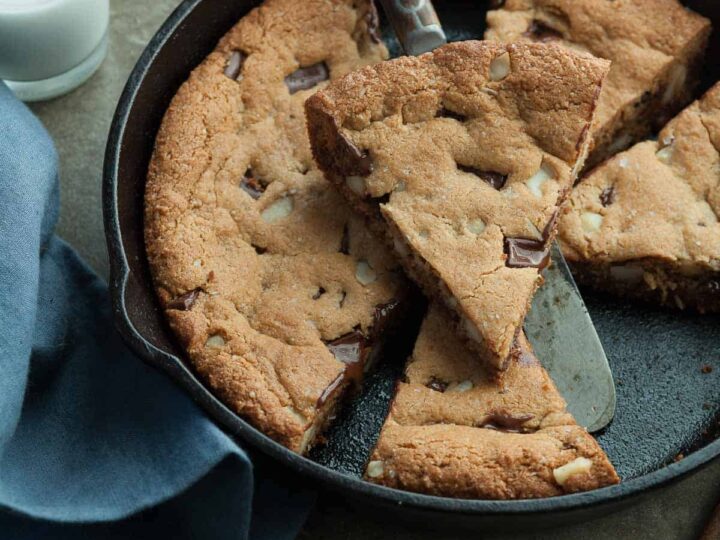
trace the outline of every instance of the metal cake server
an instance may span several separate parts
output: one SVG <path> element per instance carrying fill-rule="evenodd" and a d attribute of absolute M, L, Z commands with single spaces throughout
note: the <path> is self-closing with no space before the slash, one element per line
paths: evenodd
<path fill-rule="evenodd" d="M 551 375 L 559 390 L 568 403 L 568 408 L 579 424 L 594 432 L 604 428 L 614 416 L 616 401 L 615 385 L 608 361 L 589 314 L 567 264 L 558 246 L 555 242 L 551 249 L 552 264 L 544 271 L 545 282 L 534 297 L 532 308 L 526 317 L 525 330 L 537 356 Z M 380 0 L 389 21 L 406 53 L 410 55 L 420 55 L 444 44 L 448 41 L 430 0 Z"/>

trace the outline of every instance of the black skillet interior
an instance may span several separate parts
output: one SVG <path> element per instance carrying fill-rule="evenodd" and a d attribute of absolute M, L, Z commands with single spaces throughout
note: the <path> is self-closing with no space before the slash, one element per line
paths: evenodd
<path fill-rule="evenodd" d="M 583 293 L 609 358 L 617 382 L 618 400 L 616 418 L 598 437 L 625 483 L 595 492 L 540 501 L 459 501 L 409 494 L 381 488 L 356 480 L 385 416 L 396 378 L 412 345 L 412 329 L 394 341 L 380 369 L 368 379 L 361 395 L 342 413 L 328 435 L 328 444 L 313 451 L 312 461 L 296 456 L 263 436 L 215 400 L 186 367 L 158 309 L 144 254 L 142 215 L 145 174 L 158 125 L 175 91 L 229 27 L 257 1 L 185 0 L 153 39 L 131 75 L 117 110 L 107 147 L 104 188 L 105 223 L 112 268 L 111 288 L 119 329 L 138 355 L 175 378 L 219 423 L 254 447 L 294 469 L 336 488 L 374 503 L 397 504 L 432 511 L 459 511 L 465 514 L 509 514 L 572 509 L 619 499 L 676 478 L 720 454 L 720 441 L 715 441 L 720 423 L 720 318 L 657 310 L 650 307 L 611 300 L 587 290 Z M 451 41 L 482 37 L 487 3 L 468 0 L 436 2 L 437 11 Z M 720 7 L 712 0 L 700 0 L 687 3 L 720 24 Z M 707 62 L 703 90 L 720 77 L 720 64 Z M 400 52 L 390 29 L 383 24 L 383 32 L 394 56 Z M 718 58 L 720 37 L 716 35 L 707 58 Z M 673 463 L 679 455 L 696 451 L 680 463 Z"/>

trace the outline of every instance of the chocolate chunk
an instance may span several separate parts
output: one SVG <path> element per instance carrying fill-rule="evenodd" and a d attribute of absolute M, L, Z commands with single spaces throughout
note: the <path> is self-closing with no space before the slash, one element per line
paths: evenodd
<path fill-rule="evenodd" d="M 379 19 L 377 10 L 374 3 L 370 2 L 369 9 L 364 18 L 366 23 L 367 29 L 368 34 L 373 42 L 377 44 L 381 42 L 379 31 Z"/>
<path fill-rule="evenodd" d="M 435 391 L 441 392 L 441 393 L 445 392 L 449 384 L 446 382 L 436 378 L 432 377 L 431 379 L 425 386 Z"/>
<path fill-rule="evenodd" d="M 335 392 L 341 385 L 341 384 L 345 379 L 345 374 L 343 370 L 330 384 L 327 388 L 325 388 L 319 397 L 316 404 L 317 407 L 321 407 Z"/>
<path fill-rule="evenodd" d="M 442 106 L 438 111 L 436 115 L 438 117 L 451 118 L 461 122 L 467 121 L 467 117 L 459 113 L 450 110 Z"/>
<path fill-rule="evenodd" d="M 544 43 L 564 38 L 561 33 L 542 22 L 537 20 L 533 20 L 524 34 L 524 36 L 539 42 Z"/>
<path fill-rule="evenodd" d="M 258 246 L 254 244 L 252 244 L 252 246 L 255 250 L 258 255 L 262 255 L 262 254 L 266 253 L 267 249 L 260 246 Z"/>
<path fill-rule="evenodd" d="M 606 188 L 601 192 L 600 196 L 600 200 L 603 206 L 606 207 L 614 203 L 615 201 L 615 193 L 614 186 L 609 186 L 611 187 Z"/>
<path fill-rule="evenodd" d="M 505 4 L 505 0 L 490 0 L 490 7 L 494 9 L 500 8 L 501 7 Z"/>
<path fill-rule="evenodd" d="M 350 251 L 350 244 L 349 227 L 347 223 L 343 226 L 343 233 L 341 239 L 339 250 L 340 253 L 348 255 Z"/>
<path fill-rule="evenodd" d="M 365 337 L 360 331 L 355 330 L 326 344 L 331 353 L 340 361 L 349 366 L 353 366 L 360 364 L 361 370 L 369 348 Z"/>
<path fill-rule="evenodd" d="M 485 428 L 508 432 L 521 433 L 529 431 L 529 430 L 522 427 L 528 421 L 534 418 L 534 414 L 526 414 L 514 415 L 502 409 L 491 412 L 483 423 L 478 426 Z"/>
<path fill-rule="evenodd" d="M 169 302 L 166 309 L 171 309 L 183 311 L 187 311 L 191 309 L 198 297 L 201 290 L 202 289 L 198 288 L 177 297 Z"/>
<path fill-rule="evenodd" d="M 389 321 L 394 310 L 399 307 L 400 303 L 397 299 L 391 299 L 389 302 L 376 305 L 374 309 L 372 329 L 376 333 L 383 330 Z"/>
<path fill-rule="evenodd" d="M 284 81 L 290 93 L 293 94 L 299 91 L 311 88 L 315 86 L 321 82 L 329 79 L 329 70 L 325 62 L 320 62 L 310 66 L 300 68 L 291 74 L 285 77 Z"/>
<path fill-rule="evenodd" d="M 233 80 L 238 80 L 243 65 L 247 57 L 244 53 L 238 50 L 234 50 L 231 54 L 224 70 L 224 75 Z"/>
<path fill-rule="evenodd" d="M 476 175 L 495 189 L 499 190 L 503 188 L 507 180 L 507 176 L 494 171 L 485 171 L 475 168 L 458 164 L 458 168 L 463 171 Z"/>
<path fill-rule="evenodd" d="M 251 168 L 248 168 L 239 186 L 254 199 L 257 200 L 264 192 L 266 188 L 266 184 L 264 184 L 254 176 Z"/>
<path fill-rule="evenodd" d="M 525 238 L 505 238 L 504 245 L 504 249 L 507 256 L 506 262 L 506 266 L 513 268 L 523 268 L 532 267 L 542 269 L 548 265 L 549 259 L 549 247 L 544 242 Z"/>
<path fill-rule="evenodd" d="M 317 402 L 317 406 L 322 406 L 341 385 L 342 382 L 346 380 L 357 383 L 361 380 L 363 375 L 365 362 L 370 349 L 368 342 L 364 336 L 359 330 L 356 330 L 325 344 L 336 359 L 345 364 L 344 370 L 321 394 Z"/>
<path fill-rule="evenodd" d="M 316 300 L 320 298 L 326 291 L 323 287 L 319 287 L 315 294 L 312 297 L 313 300 Z"/>

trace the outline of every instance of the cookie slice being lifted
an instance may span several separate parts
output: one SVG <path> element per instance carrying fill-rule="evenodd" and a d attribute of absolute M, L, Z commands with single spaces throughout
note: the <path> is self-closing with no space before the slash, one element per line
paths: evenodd
<path fill-rule="evenodd" d="M 720 82 L 689 107 L 662 129 L 657 139 L 639 143 L 593 170 L 573 192 L 567 212 L 561 219 L 559 236 L 563 250 L 578 279 L 600 289 L 631 297 L 680 308 L 691 308 L 703 312 L 720 312 L 720 137 Z"/>
<path fill-rule="evenodd" d="M 595 440 L 573 420 L 552 381 L 533 355 L 522 333 L 518 340 L 522 354 L 511 359 L 501 387 L 497 386 L 476 359 L 450 331 L 447 323 L 449 315 L 444 308 L 436 305 L 431 307 L 422 326 L 413 354 L 406 368 L 406 381 L 399 384 L 390 412 L 366 468 L 365 477 L 370 481 L 396 488 L 436 495 L 467 498 L 508 499 L 547 497 L 602 487 L 620 481 L 613 467 Z"/>
<path fill-rule="evenodd" d="M 406 271 L 432 296 L 442 299 L 455 313 L 455 322 L 494 370 L 504 369 L 547 260 L 547 250 L 554 235 L 556 212 L 574 182 L 583 158 L 589 128 L 608 62 L 537 44 L 510 44 L 470 41 L 447 45 L 419 57 L 405 57 L 358 70 L 334 82 L 305 102 L 314 158 L 327 177 L 369 220 L 370 225 L 392 244 Z"/>

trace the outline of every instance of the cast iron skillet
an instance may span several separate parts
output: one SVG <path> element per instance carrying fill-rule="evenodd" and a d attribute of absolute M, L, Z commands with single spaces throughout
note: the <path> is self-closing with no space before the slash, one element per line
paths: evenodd
<path fill-rule="evenodd" d="M 412 340 L 397 346 L 378 373 L 371 377 L 354 407 L 346 410 L 328 436 L 329 444 L 315 452 L 311 459 L 298 456 L 260 433 L 218 401 L 188 368 L 163 319 L 151 283 L 143 243 L 143 200 L 146 171 L 159 123 L 174 93 L 190 72 L 214 47 L 219 38 L 257 2 L 246 0 L 184 0 L 154 36 L 132 72 L 117 107 L 108 142 L 104 170 L 104 218 L 111 265 L 111 291 L 117 327 L 127 342 L 142 359 L 162 370 L 187 391 L 218 423 L 254 450 L 306 478 L 308 485 L 321 485 L 354 500 L 424 527 L 438 527 L 446 531 L 461 528 L 542 526 L 589 518 L 620 508 L 647 493 L 704 466 L 720 454 L 719 426 L 720 416 L 720 318 L 674 313 L 609 300 L 586 291 L 586 300 L 608 354 L 618 386 L 618 411 L 614 421 L 598 438 L 623 477 L 623 484 L 590 492 L 547 499 L 511 501 L 458 500 L 403 492 L 363 482 L 360 478 L 363 463 L 383 421 L 395 378 L 399 373 Z M 482 37 L 486 7 L 482 1 L 437 1 L 438 12 L 451 40 Z M 720 26 L 720 7 L 712 0 L 688 2 Z M 708 59 L 718 58 L 720 35 L 714 35 Z M 719 78 L 717 73 L 706 73 L 703 89 Z M 397 55 L 397 46 L 386 29 L 385 36 Z M 703 365 L 716 367 L 711 373 L 704 373 Z M 719 69 L 708 61 L 708 70 Z"/>

